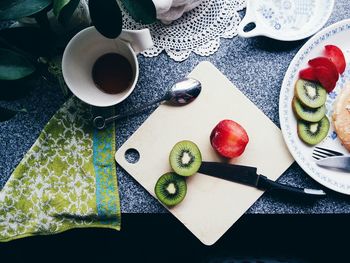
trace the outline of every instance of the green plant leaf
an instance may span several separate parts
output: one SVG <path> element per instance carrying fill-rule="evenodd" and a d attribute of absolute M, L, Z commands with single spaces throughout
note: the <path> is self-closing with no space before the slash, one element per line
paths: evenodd
<path fill-rule="evenodd" d="M 56 17 L 58 17 L 61 11 L 65 6 L 71 2 L 71 0 L 53 0 L 53 11 Z"/>
<path fill-rule="evenodd" d="M 35 14 L 43 10 L 52 4 L 52 0 L 0 0 L 0 20 L 14 20 Z"/>
<path fill-rule="evenodd" d="M 58 16 L 58 21 L 63 25 L 68 25 L 69 22 L 74 12 L 79 4 L 80 0 L 53 0 L 53 11 L 56 16 L 57 18 Z"/>
<path fill-rule="evenodd" d="M 122 16 L 121 11 L 116 1 L 117 0 L 89 0 L 89 6 L 90 16 L 93 23 L 98 32 L 99 32 L 104 36 L 111 39 L 115 38 L 119 36 L 122 30 Z"/>
<path fill-rule="evenodd" d="M 122 13 L 120 9 L 116 0 L 89 0 L 89 4 L 90 18 L 96 29 L 102 35 L 108 38 L 115 38 L 119 36 L 122 31 L 123 21 L 122 17 Z"/>
<path fill-rule="evenodd" d="M 35 72 L 36 69 L 34 65 L 26 58 L 22 55 L 13 51 L 6 49 L 4 49 L 0 48 L 0 80 L 14 80 L 23 78 L 30 75 Z"/>
<path fill-rule="evenodd" d="M 10 119 L 15 116 L 17 112 L 15 111 L 10 110 L 2 107 L 0 107 L 0 122 L 6 121 Z"/>
<path fill-rule="evenodd" d="M 47 36 L 40 28 L 36 27 L 13 27 L 11 28 L 7 28 L 0 31 L 0 47 L 7 48 L 11 49 L 11 47 L 15 47 L 33 55 L 37 57 L 42 56 L 47 56 L 51 55 L 54 51 L 54 47 L 52 39 Z M 1 40 L 5 40 L 5 42 Z"/>
<path fill-rule="evenodd" d="M 156 9 L 154 5 L 152 0 L 121 0 L 123 4 L 135 21 L 145 24 L 150 24 L 155 22 L 156 20 Z"/>

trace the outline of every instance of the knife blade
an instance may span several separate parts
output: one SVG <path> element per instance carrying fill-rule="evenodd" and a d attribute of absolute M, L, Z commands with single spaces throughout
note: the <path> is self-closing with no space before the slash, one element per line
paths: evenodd
<path fill-rule="evenodd" d="M 233 182 L 255 187 L 261 190 L 278 190 L 291 193 L 302 195 L 324 196 L 327 194 L 322 190 L 304 188 L 300 188 L 279 183 L 269 179 L 266 176 L 257 174 L 257 168 L 255 167 L 231 164 L 214 162 L 202 162 L 201 166 L 198 172 L 207 175 L 226 180 Z"/>
<path fill-rule="evenodd" d="M 329 157 L 316 161 L 316 164 L 321 167 L 328 168 L 332 168 L 341 170 L 346 171 L 350 171 L 350 156 L 335 156 L 333 157 Z"/>

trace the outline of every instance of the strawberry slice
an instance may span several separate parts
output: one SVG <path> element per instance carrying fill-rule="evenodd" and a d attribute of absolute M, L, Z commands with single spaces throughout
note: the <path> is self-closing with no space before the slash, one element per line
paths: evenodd
<path fill-rule="evenodd" d="M 315 75 L 313 68 L 309 67 L 304 69 L 303 69 L 299 71 L 299 78 L 306 80 L 315 81 L 317 81 L 318 80 Z"/>
<path fill-rule="evenodd" d="M 331 80 L 329 81 L 333 81 L 335 78 L 335 81 L 337 81 L 339 77 L 339 74 L 337 69 L 333 62 L 328 58 L 324 57 L 317 57 L 308 61 L 309 65 L 314 68 L 319 67 L 323 67 L 327 68 L 329 72 L 329 73 L 326 75 L 331 77 Z M 316 76 L 317 78 L 317 75 Z"/>
<path fill-rule="evenodd" d="M 346 63 L 344 55 L 341 49 L 338 47 L 334 45 L 326 45 L 325 48 L 325 52 L 324 52 L 327 58 L 328 58 L 333 62 L 336 67 L 339 74 L 341 74 L 345 71 Z"/>
<path fill-rule="evenodd" d="M 326 67 L 322 66 L 318 66 L 314 68 L 314 71 L 315 75 L 320 83 L 326 90 L 329 94 L 335 88 L 337 80 L 333 77 L 333 73 Z"/>

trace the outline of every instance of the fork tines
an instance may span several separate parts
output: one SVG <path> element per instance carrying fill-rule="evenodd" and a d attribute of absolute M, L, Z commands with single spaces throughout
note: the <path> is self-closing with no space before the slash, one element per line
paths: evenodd
<path fill-rule="evenodd" d="M 315 147 L 313 152 L 312 157 L 317 160 L 319 160 L 323 158 L 335 156 L 342 156 L 343 154 L 339 152 L 332 150 L 320 147 Z"/>

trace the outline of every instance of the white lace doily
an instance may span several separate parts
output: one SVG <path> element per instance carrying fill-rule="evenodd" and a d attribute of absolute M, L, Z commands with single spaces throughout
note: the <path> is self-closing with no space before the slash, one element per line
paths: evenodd
<path fill-rule="evenodd" d="M 198 7 L 189 12 L 184 14 L 181 18 L 175 21 L 169 25 L 165 25 L 160 22 L 157 22 L 151 25 L 144 25 L 136 22 L 125 12 L 123 12 L 123 28 L 128 29 L 140 29 L 148 27 L 150 29 L 154 43 L 154 47 L 142 53 L 145 57 L 153 57 L 158 55 L 164 50 L 170 57 L 176 61 L 182 61 L 188 58 L 192 52 L 202 56 L 208 56 L 216 52 L 220 45 L 220 38 L 231 38 L 237 35 L 237 28 L 241 20 L 239 16 L 238 11 L 242 10 L 246 5 L 246 0 L 204 0 Z"/>

